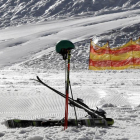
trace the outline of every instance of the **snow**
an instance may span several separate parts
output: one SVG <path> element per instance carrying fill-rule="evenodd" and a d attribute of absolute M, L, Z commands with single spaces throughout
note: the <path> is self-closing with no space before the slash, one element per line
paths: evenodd
<path fill-rule="evenodd" d="M 139 23 L 140 19 L 138 13 L 140 13 L 140 10 L 135 10 L 131 12 L 124 12 L 120 13 L 110 14 L 103 16 L 83 18 L 78 19 L 72 18 L 65 20 L 59 20 L 47 22 L 45 22 L 38 24 L 33 24 L 5 29 L 1 30 L 0 34 L 1 38 L 0 45 L 1 43 L 0 52 L 1 52 L 0 59 L 3 61 L 0 65 L 1 68 L 5 66 L 7 65 L 5 64 L 11 65 L 14 63 L 18 62 L 22 62 L 23 60 L 27 59 L 33 54 L 45 49 L 49 48 L 50 46 L 54 48 L 57 42 L 64 39 L 68 39 L 72 41 L 73 43 L 78 42 L 82 40 L 88 39 L 93 36 L 97 34 L 100 34 L 108 31 L 113 30 L 124 27 Z M 130 17 L 130 14 L 137 14 L 136 16 Z M 59 22 L 60 24 L 57 23 Z M 20 30 L 20 35 L 19 33 Z M 16 54 L 14 53 L 17 52 Z"/>
<path fill-rule="evenodd" d="M 90 1 L 82 0 L 32 0 L 27 0 L 29 1 L 21 0 L 1 0 L 0 3 L 0 13 L 1 17 L 0 26 L 1 28 L 18 25 L 26 24 L 36 22 L 45 21 L 49 19 L 54 19 L 78 16 L 83 15 L 89 16 L 92 15 L 98 15 L 110 13 L 132 10 L 139 9 L 140 5 L 140 4 L 139 0 L 117 0 L 119 1 L 113 0 L 88 0 Z"/>
<path fill-rule="evenodd" d="M 90 38 L 93 38 L 94 42 L 102 46 L 104 44 L 109 40 L 110 44 L 110 47 L 117 47 L 126 43 L 131 38 L 135 40 L 140 36 L 140 26 L 139 28 L 140 18 L 139 1 L 135 0 L 123 1 L 110 1 L 104 0 L 102 6 L 100 4 L 101 1 L 97 0 L 88 3 L 87 1 L 83 0 L 69 1 L 66 5 L 66 0 L 38 1 L 28 1 L 27 3 L 22 0 L 15 1 L 11 0 L 8 1 L 4 0 L 0 2 L 1 15 L 3 23 L 1 24 L 0 37 L 0 108 L 0 140 L 61 140 L 119 140 L 138 140 L 140 136 L 140 86 L 139 70 L 107 71 L 89 71 L 88 66 Z M 64 116 L 65 106 L 65 100 L 61 97 L 47 88 L 33 80 L 38 76 L 49 85 L 64 93 L 65 91 L 64 87 L 65 83 L 64 62 L 61 56 L 55 52 L 55 46 L 57 42 L 66 38 L 75 44 L 75 48 L 72 52 L 70 76 L 74 99 L 79 98 L 83 99 L 86 104 L 91 108 L 96 109 L 96 106 L 103 109 L 107 112 L 107 117 L 113 118 L 115 122 L 113 126 L 107 128 L 97 127 L 92 128 L 83 126 L 78 128 L 74 127 L 69 127 L 65 132 L 63 127 L 46 127 L 42 128 L 34 127 L 10 129 L 6 126 L 6 120 L 15 118 L 22 119 L 62 119 Z M 87 115 L 82 109 L 76 109 L 77 111 L 78 118 L 82 118 Z M 69 118 L 74 118 L 74 111 L 72 107 L 69 107 Z M 92 9 L 94 4 L 96 8 L 95 10 Z M 63 8 L 65 4 L 67 8 Z M 45 8 L 41 11 L 44 6 Z"/>
<path fill-rule="evenodd" d="M 123 71 L 122 73 L 116 72 L 115 76 L 113 72 L 97 72 L 85 70 L 86 71 L 72 71 L 70 75 L 71 79 L 72 88 L 75 100 L 78 97 L 82 98 L 86 104 L 95 109 L 97 106 L 103 108 L 107 113 L 107 117 L 112 117 L 115 121 L 114 126 L 107 128 L 97 128 L 99 127 L 92 128 L 83 126 L 78 128 L 74 127 L 69 127 L 65 132 L 63 127 L 55 127 L 43 128 L 31 127 L 25 128 L 9 129 L 4 125 L 4 121 L 8 119 L 16 118 L 23 119 L 56 119 L 54 118 L 60 119 L 64 117 L 64 100 L 56 94 L 31 79 L 34 79 L 37 73 L 45 82 L 59 90 L 59 91 L 64 92 L 64 71 L 54 72 L 44 72 L 43 70 L 31 69 L 27 69 L 21 68 L 16 65 L 7 70 L 1 70 L 1 84 L 0 82 L 1 93 L 0 97 L 1 101 L 0 103 L 1 133 L 0 132 L 1 139 L 18 139 L 16 140 L 25 139 L 67 139 L 71 140 L 76 139 L 76 140 L 87 139 L 123 139 L 132 139 L 137 140 L 139 137 L 140 125 L 139 121 L 140 121 L 139 113 L 140 115 L 139 101 L 140 95 L 137 94 L 139 90 L 139 70 L 129 72 Z M 78 118 L 83 118 L 86 114 L 83 110 L 77 109 Z M 69 118 L 74 118 L 74 112 L 73 108 L 69 107 Z M 129 97 L 138 97 L 134 98 L 129 99 Z M 125 85 L 121 84 L 124 81 Z M 132 130 L 135 129 L 135 132 Z M 135 85 L 135 81 L 137 81 Z"/>

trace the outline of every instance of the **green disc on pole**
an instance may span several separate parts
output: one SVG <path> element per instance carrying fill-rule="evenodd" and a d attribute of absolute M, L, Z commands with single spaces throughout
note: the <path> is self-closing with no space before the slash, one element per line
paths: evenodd
<path fill-rule="evenodd" d="M 66 50 L 70 50 L 75 48 L 74 44 L 70 41 L 68 40 L 61 40 L 56 46 L 56 52 L 61 54 L 64 49 Z"/>

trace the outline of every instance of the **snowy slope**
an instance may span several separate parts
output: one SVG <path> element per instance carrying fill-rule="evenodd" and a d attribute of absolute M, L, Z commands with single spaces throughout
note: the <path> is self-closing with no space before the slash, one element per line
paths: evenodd
<path fill-rule="evenodd" d="M 44 21 L 48 19 L 60 18 L 64 17 L 80 15 L 84 15 L 89 16 L 110 13 L 118 12 L 122 11 L 129 10 L 139 9 L 140 5 L 140 4 L 139 0 L 89 0 L 42 0 L 1 0 L 0 3 L 0 27 L 6 27 L 10 25 L 18 25 L 27 23 L 31 22 Z"/>
<path fill-rule="evenodd" d="M 133 11 L 128 11 L 117 13 L 102 15 L 94 17 L 70 18 L 52 21 L 40 22 L 42 23 L 24 25 L 16 27 L 10 27 L 6 29 L 2 29 L 0 33 L 0 58 L 2 61 L 0 65 L 0 68 L 19 62 L 23 62 L 23 60 L 27 60 L 35 54 L 41 51 L 45 54 L 49 57 L 55 57 L 57 59 L 51 64 L 56 66 L 55 62 L 58 63 L 57 58 L 60 58 L 55 54 L 53 55 L 48 52 L 55 50 L 55 46 L 57 42 L 63 39 L 67 39 L 71 41 L 76 44 L 76 50 L 73 55 L 72 63 L 74 60 L 75 66 L 77 63 L 81 63 L 82 57 L 84 61 L 84 68 L 87 67 L 88 62 L 89 50 L 89 39 L 96 37 L 96 41 L 102 42 L 101 46 L 109 40 L 110 42 L 110 47 L 116 47 L 123 44 L 127 42 L 131 38 L 136 39 L 140 36 L 139 30 L 140 14 L 139 16 L 140 10 L 131 10 Z M 46 60 L 46 61 L 51 60 L 51 58 Z M 49 56 L 46 54 L 50 54 L 52 56 Z M 82 64 L 77 66 L 83 66 Z M 43 57 L 45 60 L 44 56 Z"/>
<path fill-rule="evenodd" d="M 82 98 L 86 104 L 95 109 L 95 106 L 102 107 L 107 113 L 107 117 L 111 117 L 115 120 L 115 124 L 109 128 L 92 128 L 83 126 L 78 128 L 74 127 L 69 127 L 65 132 L 63 127 L 59 127 L 41 128 L 33 127 L 13 129 L 7 129 L 4 124 L 5 120 L 14 118 L 23 119 L 56 119 L 54 118 L 60 119 L 64 117 L 64 107 L 65 101 L 61 97 L 57 95 L 53 92 L 32 80 L 30 79 L 35 78 L 36 72 L 45 82 L 54 87 L 64 93 L 64 71 L 47 71 L 39 69 L 25 69 L 18 67 L 14 67 L 8 70 L 4 70 L 0 72 L 1 77 L 0 84 L 1 93 L 0 96 L 0 117 L 1 121 L 0 130 L 0 139 L 4 140 L 8 139 L 17 140 L 50 140 L 48 139 L 55 140 L 65 139 L 68 140 L 91 140 L 95 139 L 102 140 L 139 140 L 140 122 L 139 124 L 140 118 L 139 93 L 140 87 L 139 70 L 134 71 L 110 72 L 98 72 L 83 70 L 85 71 L 71 71 L 71 82 L 74 96 L 75 100 L 78 97 Z M 77 111 L 78 118 L 84 117 L 86 113 L 80 109 L 76 109 Z M 69 105 L 69 118 L 74 118 L 74 110 Z"/>

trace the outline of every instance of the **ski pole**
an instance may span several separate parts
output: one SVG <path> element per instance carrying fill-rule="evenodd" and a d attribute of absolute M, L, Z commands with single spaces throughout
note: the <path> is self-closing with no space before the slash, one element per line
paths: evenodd
<path fill-rule="evenodd" d="M 76 110 L 76 107 L 74 105 L 74 109 L 76 121 L 77 128 L 78 126 L 78 122 Z M 72 90 L 70 81 L 69 81 L 71 93 L 72 98 L 74 101 Z"/>
<path fill-rule="evenodd" d="M 70 62 L 71 52 L 72 51 L 68 50 L 68 60 L 67 73 L 67 77 L 66 90 L 66 96 L 65 109 L 65 123 L 64 130 L 67 129 L 68 123 L 68 105 L 69 91 L 69 81 L 70 67 Z"/>

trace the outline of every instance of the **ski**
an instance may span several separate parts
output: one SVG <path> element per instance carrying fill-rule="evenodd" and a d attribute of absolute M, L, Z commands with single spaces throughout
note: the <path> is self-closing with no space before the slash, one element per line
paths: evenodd
<path fill-rule="evenodd" d="M 105 111 L 101 110 L 102 111 L 90 109 L 86 104 L 81 101 L 83 99 L 79 99 L 79 98 L 76 100 L 74 100 L 70 97 L 68 97 L 69 104 L 72 106 L 78 107 L 79 108 L 85 110 L 88 114 L 89 116 L 90 114 L 91 118 L 96 119 L 94 118 L 99 118 L 101 120 L 105 122 L 106 126 L 108 125 L 107 119 L 105 115 L 106 113 Z M 50 89 L 64 98 L 66 98 L 66 95 L 65 95 L 59 91 L 51 87 L 45 83 L 37 76 L 37 80 L 35 81 L 37 81 Z M 114 120 L 112 119 L 112 125 L 114 124 Z M 111 121 L 111 118 L 109 118 L 110 119 Z"/>
<path fill-rule="evenodd" d="M 10 119 L 12 120 L 7 120 L 5 124 L 6 124 L 7 127 L 12 128 L 19 128 L 32 127 L 30 126 L 35 127 L 44 127 L 59 126 L 64 126 L 64 119 L 60 120 L 48 120 L 44 121 L 38 120 L 26 120 L 14 119 Z M 81 119 L 78 119 L 78 122 L 75 121 L 77 120 L 73 119 L 68 119 L 68 126 L 77 126 L 77 123 L 78 123 L 79 126 L 83 126 L 92 127 L 98 126 L 102 127 L 105 126 L 105 122 L 102 119 L 98 118 L 94 119 L 90 118 L 85 118 Z M 106 120 L 109 126 L 112 125 L 113 121 L 111 118 L 107 118 Z"/>
<path fill-rule="evenodd" d="M 74 100 L 70 97 L 68 97 L 69 103 L 72 107 L 73 106 L 83 109 L 90 115 L 96 117 L 94 116 L 98 117 L 97 116 L 100 118 L 105 119 L 103 117 L 98 115 L 99 114 L 96 114 L 95 110 L 89 108 L 87 105 L 82 102 L 80 102 L 79 98 L 78 100 Z M 37 81 L 50 89 L 64 98 L 66 98 L 66 95 L 65 95 L 59 91 L 51 87 L 45 83 L 37 76 Z"/>
<path fill-rule="evenodd" d="M 104 110 L 103 112 L 100 112 L 97 108 L 97 110 L 90 109 L 86 104 L 82 102 L 82 99 L 73 100 L 71 97 L 68 97 L 69 104 L 72 106 L 74 106 L 84 110 L 85 111 L 92 117 L 88 118 L 85 118 L 76 120 L 78 121 L 77 123 L 75 119 L 68 119 L 68 126 L 77 126 L 77 124 L 81 126 L 85 126 L 92 127 L 99 126 L 103 127 L 110 126 L 114 124 L 114 120 L 111 118 L 106 118 Z M 16 119 L 6 120 L 6 126 L 10 128 L 27 127 L 33 126 L 38 127 L 42 127 L 59 126 L 64 126 L 65 122 L 64 119 L 60 120 L 45 120 L 47 121 L 41 120 L 24 120 Z M 61 97 L 66 98 L 66 95 L 55 89 L 51 87 L 45 83 L 37 76 L 37 77 L 36 81 L 42 84 L 50 89 L 61 96 Z"/>

